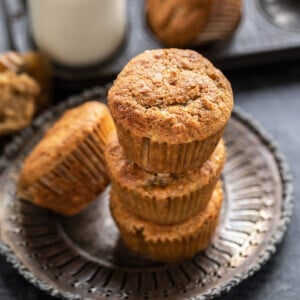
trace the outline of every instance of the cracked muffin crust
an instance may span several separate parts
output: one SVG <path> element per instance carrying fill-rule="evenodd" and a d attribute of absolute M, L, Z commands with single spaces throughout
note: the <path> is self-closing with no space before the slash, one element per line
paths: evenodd
<path fill-rule="evenodd" d="M 170 49 L 160 49 L 156 50 L 148 50 L 132 59 L 124 68 L 118 76 L 108 94 L 108 103 L 117 128 L 120 142 L 127 157 L 148 171 L 166 173 L 179 173 L 199 166 L 210 156 L 221 137 L 232 110 L 233 104 L 233 96 L 231 86 L 225 76 L 200 54 L 192 50 Z"/>
<path fill-rule="evenodd" d="M 91 101 L 74 108 L 66 111 L 63 115 L 46 133 L 43 138 L 30 154 L 25 160 L 20 175 L 18 185 L 18 196 L 35 204 L 52 210 L 58 213 L 66 215 L 73 215 L 79 212 L 87 206 L 105 187 L 109 182 L 106 171 L 103 151 L 108 137 L 115 129 L 113 121 L 107 108 L 104 104 L 95 101 Z"/>
<path fill-rule="evenodd" d="M 120 197 L 129 211 L 141 218 L 159 224 L 169 224 L 182 222 L 192 217 L 205 208 L 210 198 L 216 183 L 218 181 L 225 162 L 225 147 L 222 139 L 210 157 L 201 167 L 178 174 L 171 174 L 149 173 L 132 162 L 127 160 L 118 141 L 117 134 L 113 133 L 110 137 L 105 150 L 105 156 L 107 164 L 107 170 L 113 184 L 113 189 Z"/>
<path fill-rule="evenodd" d="M 219 181 L 206 208 L 195 216 L 179 224 L 169 225 L 161 225 L 142 220 L 129 212 L 124 204 L 123 199 L 113 190 L 111 191 L 110 206 L 113 217 L 121 233 L 122 238 L 129 249 L 143 256 L 159 261 L 170 263 L 178 262 L 184 259 L 190 258 L 200 251 L 206 249 L 212 238 L 217 225 L 222 204 L 223 196 L 221 184 Z"/>

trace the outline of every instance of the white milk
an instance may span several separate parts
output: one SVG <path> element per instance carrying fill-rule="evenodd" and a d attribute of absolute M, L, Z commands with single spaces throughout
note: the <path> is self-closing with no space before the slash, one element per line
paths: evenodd
<path fill-rule="evenodd" d="M 126 0 L 29 0 L 32 32 L 35 41 L 40 50 L 46 54 L 52 59 L 62 64 L 73 66 L 79 66 L 90 65 L 102 61 L 111 55 L 118 47 L 122 41 L 125 33 L 126 25 Z"/>

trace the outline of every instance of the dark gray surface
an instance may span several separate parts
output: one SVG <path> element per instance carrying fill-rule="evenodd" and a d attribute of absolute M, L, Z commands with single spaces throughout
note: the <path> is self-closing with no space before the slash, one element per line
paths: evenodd
<path fill-rule="evenodd" d="M 233 85 L 235 93 L 236 104 L 254 116 L 276 139 L 280 147 L 288 158 L 295 179 L 295 202 L 294 215 L 289 229 L 282 243 L 278 248 L 278 253 L 269 261 L 265 267 L 251 278 L 234 289 L 229 294 L 221 296 L 221 300 L 235 300 L 239 299 L 252 300 L 260 299 L 273 300 L 285 299 L 286 300 L 299 299 L 300 289 L 299 281 L 300 269 L 300 224 L 299 220 L 300 210 L 300 205 L 297 199 L 300 194 L 300 187 L 297 183 L 300 173 L 298 166 L 300 162 L 298 152 L 300 148 L 300 120 L 299 116 L 300 102 L 300 61 L 293 64 L 235 71 L 227 74 Z M 38 299 L 53 299 L 33 287 L 22 278 L 1 257 L 0 262 L 0 299 L 8 300 L 23 299 L 33 300 Z"/>

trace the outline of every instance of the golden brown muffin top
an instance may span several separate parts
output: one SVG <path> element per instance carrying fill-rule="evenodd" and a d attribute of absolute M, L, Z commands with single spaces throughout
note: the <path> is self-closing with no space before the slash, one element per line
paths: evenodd
<path fill-rule="evenodd" d="M 146 242 L 153 242 L 178 240 L 181 241 L 195 235 L 195 233 L 202 229 L 205 224 L 219 215 L 223 199 L 223 195 L 221 183 L 219 181 L 205 210 L 201 212 L 194 217 L 182 223 L 174 225 L 160 225 L 143 220 L 128 212 L 124 206 L 121 198 L 112 189 L 110 205 L 112 213 L 119 222 L 125 227 L 127 232 L 134 234 L 142 234 Z"/>
<path fill-rule="evenodd" d="M 157 199 L 180 196 L 186 194 L 186 190 L 190 192 L 212 183 L 219 176 L 224 165 L 226 156 L 224 142 L 221 140 L 211 156 L 201 167 L 179 174 L 170 174 L 150 173 L 132 162 L 127 160 L 118 141 L 117 134 L 115 133 L 110 135 L 110 139 L 105 150 L 105 154 L 108 171 L 112 181 L 116 180 L 121 187 L 131 190 L 149 197 L 156 197 Z"/>
<path fill-rule="evenodd" d="M 151 29 L 162 42 L 167 45 L 170 46 L 182 47 L 191 43 L 198 33 L 202 30 L 205 25 L 210 12 L 212 0 L 166 0 L 162 1 L 160 0 L 147 0 L 146 4 L 146 8 L 148 23 Z"/>
<path fill-rule="evenodd" d="M 223 128 L 230 117 L 233 105 L 233 96 L 231 86 L 225 76 L 200 54 L 191 50 L 169 49 L 161 49 L 157 50 L 148 50 L 132 59 L 124 68 L 118 76 L 108 94 L 108 104 L 115 122 L 120 124 L 124 127 L 140 137 L 147 137 L 157 142 L 162 143 L 166 142 L 172 144 L 185 143 L 197 140 L 202 140 Z"/>
<path fill-rule="evenodd" d="M 89 101 L 75 108 L 67 110 L 57 122 L 47 131 L 42 139 L 25 160 L 23 166 L 20 177 L 20 187 L 24 188 L 35 182 L 39 178 L 50 171 L 63 160 L 67 156 L 81 144 L 87 136 L 94 133 L 100 127 L 105 126 L 106 130 L 110 131 L 114 131 L 114 125 L 107 107 L 106 105 L 95 101 Z"/>

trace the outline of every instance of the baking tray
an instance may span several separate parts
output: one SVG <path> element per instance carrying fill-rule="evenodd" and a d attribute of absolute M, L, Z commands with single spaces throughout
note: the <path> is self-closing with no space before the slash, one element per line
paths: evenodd
<path fill-rule="evenodd" d="M 275 61 L 300 57 L 300 2 L 296 0 L 244 0 L 243 14 L 238 29 L 231 39 L 195 49 L 209 58 L 219 67 L 225 69 Z M 113 78 L 132 57 L 144 50 L 163 47 L 152 34 L 147 25 L 144 12 L 144 1 L 127 0 L 128 18 L 127 35 L 118 52 L 108 61 L 92 68 L 74 69 L 55 65 L 55 75 L 61 81 L 64 88 L 80 88 L 97 84 L 100 80 Z M 31 38 L 26 10 L 26 6 L 22 0 L 2 0 L 5 4 L 12 45 L 14 49 L 22 52 L 35 49 L 34 43 Z"/>
<path fill-rule="evenodd" d="M 12 142 L 8 144 L 0 161 L 0 223 L 1 233 L 0 250 L 21 274 L 37 287 L 53 295 L 69 299 L 173 299 L 211 299 L 223 292 L 227 291 L 250 276 L 261 267 L 275 251 L 276 244 L 280 242 L 289 222 L 292 210 L 292 183 L 290 173 L 284 158 L 273 141 L 258 124 L 239 110 L 235 109 L 224 136 L 227 148 L 227 161 L 223 176 L 225 198 L 220 222 L 210 246 L 203 252 L 199 253 L 193 258 L 177 264 L 161 264 L 144 259 L 129 252 L 123 244 L 108 208 L 108 188 L 98 199 L 79 215 L 72 217 L 62 217 L 17 198 L 16 193 L 16 184 L 21 164 L 32 148 L 41 138 L 44 132 L 66 109 L 77 105 L 89 99 L 105 100 L 107 92 L 106 87 L 99 87 L 70 99 L 47 111 L 33 122 L 32 126 L 16 136 Z"/>

